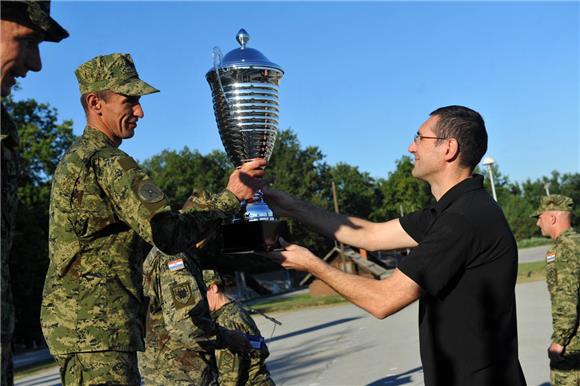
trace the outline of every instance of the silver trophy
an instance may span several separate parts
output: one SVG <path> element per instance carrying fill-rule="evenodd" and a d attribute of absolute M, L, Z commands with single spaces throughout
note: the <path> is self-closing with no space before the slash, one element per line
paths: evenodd
<path fill-rule="evenodd" d="M 214 112 L 221 139 L 230 161 L 237 167 L 256 158 L 270 159 L 275 143 L 278 130 L 279 103 L 278 98 L 278 85 L 284 73 L 281 67 L 271 62 L 260 51 L 246 46 L 249 40 L 249 34 L 242 28 L 235 37 L 241 46 L 222 56 L 218 48 L 214 48 L 214 66 L 205 74 L 212 92 Z M 277 248 L 280 234 L 287 234 L 287 223 L 276 220 L 272 211 L 263 200 L 261 191 L 258 191 L 251 202 L 243 204 L 242 213 L 224 227 L 224 253 L 250 253 L 257 250 L 271 250 Z"/>

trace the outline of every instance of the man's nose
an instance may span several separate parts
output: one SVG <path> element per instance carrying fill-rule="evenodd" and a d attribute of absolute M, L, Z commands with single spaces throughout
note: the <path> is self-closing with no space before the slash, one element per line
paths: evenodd
<path fill-rule="evenodd" d="M 37 44 L 27 52 L 26 65 L 28 70 L 36 72 L 40 71 L 42 68 L 42 64 L 38 44 Z"/>
<path fill-rule="evenodd" d="M 141 105 L 139 104 L 134 105 L 133 114 L 139 118 L 143 118 L 144 116 L 144 112 Z"/>

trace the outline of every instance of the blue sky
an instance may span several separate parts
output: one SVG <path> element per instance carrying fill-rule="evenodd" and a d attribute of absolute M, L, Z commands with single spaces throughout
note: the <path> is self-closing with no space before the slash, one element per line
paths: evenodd
<path fill-rule="evenodd" d="M 16 99 L 32 97 L 58 108 L 60 118 L 74 119 L 76 135 L 82 132 L 84 121 L 74 69 L 96 55 L 118 52 L 131 52 L 141 77 L 162 92 L 141 98 L 146 117 L 139 124 L 135 137 L 122 143 L 122 148 L 140 161 L 165 149 L 180 149 L 186 145 L 203 153 L 222 148 L 214 119 L 210 91 L 204 76 L 212 64 L 211 49 L 218 45 L 224 54 L 238 46 L 234 38 L 239 28 L 245 28 L 251 36 L 249 46 L 257 49 L 286 70 L 280 88 L 282 129 L 292 127 L 303 146 L 318 145 L 329 163 L 346 162 L 376 177 L 386 177 L 406 150 L 418 127 L 436 107 L 461 103 L 482 113 L 490 136 L 488 152 L 513 182 L 537 178 L 555 171 L 580 172 L 580 121 L 580 2 L 125 2 L 80 2 L 55 1 L 51 12 L 72 35 L 60 44 L 42 43 L 43 72 L 30 74 L 21 82 L 22 90 L 16 93 Z"/>

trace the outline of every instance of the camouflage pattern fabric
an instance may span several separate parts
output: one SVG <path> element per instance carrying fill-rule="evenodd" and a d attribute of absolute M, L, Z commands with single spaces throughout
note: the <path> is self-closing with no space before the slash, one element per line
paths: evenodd
<path fill-rule="evenodd" d="M 532 215 L 532 217 L 537 217 L 545 211 L 572 211 L 573 206 L 573 202 L 572 198 L 562 195 L 553 194 L 551 195 L 541 197 L 540 203 L 538 208 Z"/>
<path fill-rule="evenodd" d="M 196 385 L 217 385 L 217 370 L 213 351 L 215 346 L 217 328 L 211 317 L 206 297 L 206 289 L 201 278 L 201 271 L 195 259 L 184 253 L 172 256 L 163 253 L 154 247 L 145 259 L 143 287 L 144 294 L 148 301 L 148 308 L 145 347 L 145 352 L 139 357 L 141 369 L 146 384 L 157 385 L 181 384 Z"/>
<path fill-rule="evenodd" d="M 119 352 L 112 351 L 108 352 L 80 353 L 54 356 L 60 368 L 60 374 L 63 386 L 115 385 L 126 385 L 137 386 L 141 384 L 141 379 L 137 365 L 137 357 L 135 352 Z"/>
<path fill-rule="evenodd" d="M 1 357 L 2 362 L 1 375 L 1 385 L 13 385 L 12 358 L 12 349 L 11 345 L 15 321 L 15 317 L 10 276 L 10 254 L 13 238 L 13 234 L 16 218 L 18 200 L 16 195 L 20 170 L 19 138 L 15 124 L 2 104 L 1 109 L 1 196 L 1 276 L 0 280 L 1 290 Z"/>
<path fill-rule="evenodd" d="M 171 212 L 164 194 L 126 153 L 112 146 L 107 136 L 93 128 L 86 128 L 82 136 L 77 139 L 66 153 L 56 169 L 51 195 L 49 231 L 49 251 L 50 263 L 45 283 L 41 315 L 42 329 L 52 354 L 59 355 L 82 352 L 111 351 L 140 351 L 144 349 L 144 332 L 145 308 L 142 291 L 143 261 L 156 235 L 155 241 L 182 249 L 203 238 L 211 224 L 218 224 L 239 210 L 239 202 L 233 193 L 225 191 L 216 198 L 216 209 L 202 212 L 188 211 L 181 213 Z M 171 213 L 160 221 L 153 221 L 158 215 Z M 162 225 L 168 229 L 156 229 Z"/>
<path fill-rule="evenodd" d="M 201 268 L 195 254 L 199 252 L 199 248 L 190 248 L 187 253 L 181 253 L 177 255 L 167 255 L 155 247 L 149 253 L 144 263 L 143 290 L 148 303 L 145 350 L 139 357 L 141 369 L 146 384 L 159 385 L 175 385 L 179 384 L 196 385 L 217 385 L 217 369 L 214 353 L 215 347 L 225 344 L 220 328 L 215 324 L 210 314 Z M 220 196 L 211 196 L 203 191 L 194 191 L 186 206 L 194 212 L 213 210 L 220 205 Z M 218 227 L 214 224 L 207 227 L 206 234 L 211 235 L 218 231 Z M 196 245 L 208 248 L 207 238 Z"/>
<path fill-rule="evenodd" d="M 54 19 L 50 17 L 50 1 L 24 0 L 18 1 L 2 1 L 1 16 L 3 20 L 9 20 L 17 22 L 21 24 L 27 25 L 44 33 L 43 41 L 58 42 L 69 36 L 68 32 L 57 23 Z"/>
<path fill-rule="evenodd" d="M 580 288 L 580 235 L 570 228 L 558 236 L 553 247 L 548 252 L 546 258 L 546 273 L 548 289 L 550 293 L 552 304 L 553 332 L 551 341 L 565 347 L 564 361 L 555 362 L 550 362 L 552 382 L 557 385 L 572 385 L 577 386 L 580 375 L 580 342 L 579 325 L 580 319 L 579 314 L 580 304 L 579 300 Z"/>
<path fill-rule="evenodd" d="M 218 366 L 219 378 L 219 384 L 225 386 L 258 385 L 262 386 L 267 385 L 275 385 L 274 381 L 272 380 L 265 364 L 265 361 L 269 354 L 267 347 L 265 347 L 256 354 L 240 355 L 226 349 L 216 350 L 215 354 Z M 259 329 L 249 314 L 235 302 L 230 302 L 211 314 L 217 324 L 227 329 L 240 331 L 244 333 L 256 336 L 261 336 Z"/>
<path fill-rule="evenodd" d="M 79 85 L 81 95 L 91 92 L 109 90 L 119 94 L 134 96 L 142 96 L 160 91 L 140 79 L 132 58 L 130 54 L 111 54 L 96 57 L 78 67 L 75 72 Z"/>

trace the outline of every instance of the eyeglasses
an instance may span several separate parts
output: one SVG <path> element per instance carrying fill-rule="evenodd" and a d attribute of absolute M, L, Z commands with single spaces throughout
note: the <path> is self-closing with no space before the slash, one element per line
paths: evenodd
<path fill-rule="evenodd" d="M 443 140 L 448 138 L 441 137 L 427 136 L 423 136 L 418 132 L 417 132 L 413 140 L 415 144 L 418 144 L 421 140 L 426 139 L 430 139 Z"/>

